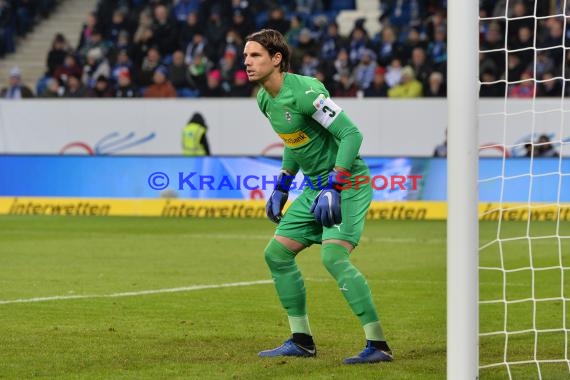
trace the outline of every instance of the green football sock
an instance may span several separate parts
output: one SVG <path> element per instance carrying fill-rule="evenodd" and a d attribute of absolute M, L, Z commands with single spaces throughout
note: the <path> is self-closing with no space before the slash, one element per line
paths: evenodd
<path fill-rule="evenodd" d="M 272 276 L 281 304 L 285 309 L 289 318 L 290 327 L 293 333 L 302 333 L 311 335 L 306 309 L 306 292 L 303 279 L 295 261 L 295 253 L 291 251 L 273 238 L 268 244 L 265 250 L 265 260 L 270 269 Z"/>
<path fill-rule="evenodd" d="M 371 340 L 384 341 L 385 339 L 375 306 L 373 302 L 370 289 L 364 277 L 357 268 L 353 266 L 349 259 L 349 252 L 345 247 L 332 243 L 327 244 L 323 244 L 321 250 L 321 258 L 324 265 L 328 271 L 335 279 L 343 295 L 354 313 L 359 319 L 365 331 L 366 339 Z"/>

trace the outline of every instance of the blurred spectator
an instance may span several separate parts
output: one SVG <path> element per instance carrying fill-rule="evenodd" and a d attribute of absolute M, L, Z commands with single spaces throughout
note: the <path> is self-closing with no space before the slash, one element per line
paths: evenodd
<path fill-rule="evenodd" d="M 346 48 L 347 44 L 347 40 L 339 34 L 339 28 L 337 23 L 334 21 L 327 25 L 326 31 L 322 37 L 320 44 L 320 58 L 324 61 L 331 61 L 337 58 L 338 53 L 342 48 Z"/>
<path fill-rule="evenodd" d="M 533 64 L 534 58 L 534 51 L 533 44 L 534 46 L 533 35 L 532 30 L 527 26 L 521 26 L 518 31 L 515 37 L 511 40 L 510 45 L 510 50 L 520 50 L 515 53 L 519 56 L 521 62 L 525 62 L 528 64 Z"/>
<path fill-rule="evenodd" d="M 147 54 L 148 50 L 155 44 L 154 33 L 152 28 L 153 20 L 150 11 L 146 9 L 140 13 L 138 26 L 133 37 L 133 53 L 132 57 L 136 66 L 139 66 Z"/>
<path fill-rule="evenodd" d="M 550 71 L 543 74 L 541 81 L 538 85 L 538 95 L 548 97 L 561 97 L 562 95 L 563 82 L 561 78 L 555 78 L 554 74 Z"/>
<path fill-rule="evenodd" d="M 334 67 L 334 73 L 338 73 L 346 71 L 351 73 L 352 67 L 350 63 L 350 62 L 348 53 L 346 49 L 341 49 L 338 53 L 333 65 Z"/>
<path fill-rule="evenodd" d="M 116 58 L 115 64 L 113 66 L 111 72 L 111 77 L 112 81 L 116 82 L 118 78 L 119 73 L 124 70 L 131 72 L 133 71 L 133 64 L 128 54 L 127 50 L 120 50 Z"/>
<path fill-rule="evenodd" d="M 411 26 L 416 26 L 420 24 L 423 9 L 422 6 L 425 2 L 420 0 L 409 0 L 405 1 L 397 0 L 384 0 L 381 2 L 382 8 L 383 16 L 388 19 L 389 23 L 397 27 L 404 28 Z"/>
<path fill-rule="evenodd" d="M 425 23 L 426 35 L 427 39 L 431 41 L 435 39 L 436 30 L 443 27 L 444 29 L 446 26 L 446 20 L 445 11 L 442 9 L 437 9 L 432 15 L 428 17 Z"/>
<path fill-rule="evenodd" d="M 168 67 L 168 79 L 176 89 L 177 91 L 188 88 L 190 87 L 189 78 L 189 69 L 188 65 L 184 61 L 184 52 L 178 50 L 173 53 L 172 58 L 172 63 Z"/>
<path fill-rule="evenodd" d="M 110 98 L 114 96 L 114 93 L 110 84 L 108 78 L 103 75 L 99 75 L 96 80 L 94 87 L 88 90 L 87 97 L 100 98 Z"/>
<path fill-rule="evenodd" d="M 358 93 L 358 88 L 351 73 L 345 70 L 346 71 L 342 71 L 335 75 L 334 79 L 333 90 L 333 97 L 356 97 Z"/>
<path fill-rule="evenodd" d="M 169 17 L 167 6 L 161 5 L 157 5 L 154 9 L 154 21 L 152 26 L 154 42 L 157 46 L 162 56 L 171 55 L 177 46 L 177 28 L 176 21 Z"/>
<path fill-rule="evenodd" d="M 6 99 L 14 99 L 33 98 L 34 96 L 33 92 L 29 87 L 22 83 L 22 75 L 20 69 L 16 66 L 11 69 L 9 73 L 9 77 L 8 86 L 3 88 L 0 93 L 0 97 Z"/>
<path fill-rule="evenodd" d="M 387 66 L 386 77 L 385 75 L 387 85 L 391 88 L 399 84 L 401 80 L 402 72 L 402 64 L 400 58 L 393 58 L 388 67 Z"/>
<path fill-rule="evenodd" d="M 66 56 L 62 65 L 57 68 L 53 74 L 53 78 L 57 79 L 62 85 L 66 84 L 67 80 L 70 76 L 74 75 L 81 78 L 83 73 L 83 69 L 78 63 L 76 58 L 74 54 L 70 53 L 66 55 Z"/>
<path fill-rule="evenodd" d="M 59 82 L 55 79 L 54 78 L 50 78 L 46 81 L 46 85 L 44 90 L 39 97 L 44 98 L 58 98 L 62 96 L 63 96 L 63 94 L 64 88 L 60 86 Z"/>
<path fill-rule="evenodd" d="M 550 139 L 548 135 L 542 134 L 544 135 L 540 135 L 538 141 L 534 145 L 534 157 L 559 157 L 559 154 L 553 146 Z"/>
<path fill-rule="evenodd" d="M 402 69 L 401 75 L 401 80 L 400 84 L 395 86 L 388 91 L 388 96 L 391 98 L 411 98 L 418 97 L 422 96 L 423 87 L 421 83 L 415 78 L 415 74 L 413 70 L 410 66 L 407 66 Z"/>
<path fill-rule="evenodd" d="M 235 72 L 233 83 L 230 90 L 229 95 L 231 97 L 252 97 L 252 86 L 248 79 L 247 73 L 243 69 Z"/>
<path fill-rule="evenodd" d="M 20 0 L 18 1 L 11 1 L 12 5 L 15 9 L 15 19 L 16 31 L 18 36 L 23 37 L 31 30 L 35 22 L 37 14 L 36 13 L 36 0 Z"/>
<path fill-rule="evenodd" d="M 192 13 L 196 14 L 199 10 L 200 6 L 200 0 L 177 0 L 173 8 L 173 13 L 177 23 L 181 26 L 185 24 L 188 19 L 188 16 Z"/>
<path fill-rule="evenodd" d="M 153 77 L 153 83 L 148 87 L 144 93 L 144 98 L 175 98 L 177 94 L 176 95 L 176 90 L 167 78 L 167 69 L 163 66 L 159 66 L 155 71 Z"/>
<path fill-rule="evenodd" d="M 360 89 L 364 90 L 368 88 L 372 82 L 374 78 L 375 72 L 377 66 L 376 61 L 376 56 L 371 49 L 364 49 L 361 53 L 360 60 L 356 67 L 354 68 L 353 72 L 356 84 Z"/>
<path fill-rule="evenodd" d="M 445 70 L 445 65 L 447 61 L 447 52 L 446 31 L 445 27 L 439 27 L 436 31 L 434 40 L 429 44 L 428 49 L 428 54 L 430 57 L 435 69 L 440 70 Z"/>
<path fill-rule="evenodd" d="M 371 84 L 368 88 L 364 90 L 364 97 L 387 97 L 389 88 L 385 81 L 385 69 L 379 65 L 375 70 L 374 78 Z"/>
<path fill-rule="evenodd" d="M 536 51 L 536 73 L 540 76 L 549 71 L 561 71 L 561 68 L 556 69 L 556 65 L 552 58 L 553 57 L 549 54 L 549 50 L 544 51 Z M 533 68 L 530 64 L 528 67 L 529 70 L 533 70 Z"/>
<path fill-rule="evenodd" d="M 520 43 L 519 41 L 521 34 L 521 30 L 524 29 L 529 32 L 535 29 L 535 21 L 533 17 L 524 17 L 527 16 L 532 16 L 531 12 L 527 8 L 525 1 L 521 0 L 517 0 L 514 4 L 510 13 L 511 18 L 508 22 L 508 34 L 509 49 L 515 49 L 520 48 L 516 46 Z"/>
<path fill-rule="evenodd" d="M 207 86 L 207 72 L 211 69 L 212 64 L 205 55 L 201 54 L 197 54 L 189 65 L 190 81 L 192 86 L 202 92 Z"/>
<path fill-rule="evenodd" d="M 481 53 L 481 59 L 483 62 L 487 61 L 487 63 L 482 63 L 481 66 L 491 67 L 497 73 L 503 73 L 505 69 L 505 58 L 503 34 L 500 25 L 496 22 L 492 22 L 489 26 L 487 32 L 484 37 L 480 42 L 480 50 L 484 53 Z M 430 57 L 434 57 L 433 56 L 430 50 Z"/>
<path fill-rule="evenodd" d="M 273 29 L 278 31 L 285 36 L 289 28 L 289 23 L 286 18 L 284 8 L 276 6 L 269 10 L 268 20 L 267 21 L 263 28 L 269 29 Z"/>
<path fill-rule="evenodd" d="M 378 52 L 378 63 L 382 66 L 388 65 L 392 59 L 397 57 L 400 58 L 401 56 L 401 47 L 397 39 L 394 29 L 391 27 L 385 27 L 381 33 L 381 39 L 377 50 Z"/>
<path fill-rule="evenodd" d="M 332 93 L 333 83 L 333 81 L 331 71 L 329 65 L 325 64 L 322 64 L 317 67 L 315 72 L 314 77 L 324 84 L 325 88 L 330 92 L 328 93 Z"/>
<path fill-rule="evenodd" d="M 295 0 L 296 7 L 295 10 L 296 12 L 301 13 L 308 14 L 308 15 L 323 11 L 323 1 L 321 0 Z"/>
<path fill-rule="evenodd" d="M 226 95 L 226 94 L 222 86 L 222 76 L 220 70 L 213 70 L 208 73 L 207 78 L 206 86 L 201 92 L 201 96 L 206 97 L 222 97 Z"/>
<path fill-rule="evenodd" d="M 216 60 L 220 58 L 220 52 L 226 37 L 226 33 L 229 26 L 223 22 L 221 11 L 218 7 L 214 7 L 205 26 L 205 38 L 208 43 L 212 57 Z"/>
<path fill-rule="evenodd" d="M 109 26 L 106 31 L 105 36 L 106 39 L 116 45 L 118 41 L 121 32 L 126 32 L 127 30 L 126 16 L 123 8 L 116 8 L 113 12 L 111 21 Z"/>
<path fill-rule="evenodd" d="M 284 36 L 288 44 L 293 48 L 297 46 L 299 42 L 299 37 L 300 33 L 305 27 L 304 23 L 299 15 L 293 14 L 290 19 L 290 26 L 287 32 Z"/>
<path fill-rule="evenodd" d="M 122 30 L 119 34 L 117 38 L 117 42 L 112 46 L 107 55 L 108 60 L 112 65 L 116 65 L 118 56 L 121 52 L 125 52 L 128 56 L 132 65 L 132 57 L 134 52 L 133 47 L 131 43 L 129 34 L 126 30 Z"/>
<path fill-rule="evenodd" d="M 418 47 L 414 48 L 412 52 L 410 64 L 416 74 L 416 77 L 424 86 L 428 84 L 428 79 L 430 75 L 434 71 L 431 65 L 427 59 L 426 51 L 422 47 Z"/>
<path fill-rule="evenodd" d="M 506 86 L 504 81 L 499 82 L 493 70 L 488 69 L 483 71 L 480 79 L 481 83 L 479 96 L 483 98 L 484 97 L 505 97 L 505 90 Z"/>
<path fill-rule="evenodd" d="M 564 55 L 564 25 L 563 27 L 564 18 L 560 17 L 551 17 L 545 20 L 546 29 L 543 36 L 538 35 L 537 48 L 548 49 L 548 54 L 554 62 L 561 62 L 562 58 Z"/>
<path fill-rule="evenodd" d="M 521 62 L 520 57 L 516 54 L 508 54 L 507 63 L 508 68 L 507 77 L 509 82 L 519 81 L 523 72 L 527 70 L 527 62 Z"/>
<path fill-rule="evenodd" d="M 196 33 L 193 38 L 191 42 L 185 47 L 185 64 L 191 65 L 195 59 L 197 55 L 200 55 L 200 59 L 201 58 L 206 55 L 209 51 L 207 48 L 207 42 L 202 33 Z"/>
<path fill-rule="evenodd" d="M 299 39 L 296 48 L 292 50 L 291 57 L 291 67 L 293 71 L 297 72 L 300 68 L 303 62 L 305 55 L 309 55 L 312 57 L 317 57 L 319 49 L 318 43 L 313 37 L 311 31 L 307 28 L 303 28 L 299 34 Z"/>
<path fill-rule="evenodd" d="M 95 12 L 90 12 L 86 17 L 86 19 L 83 25 L 80 33 L 80 37 L 76 49 L 78 51 L 82 51 L 90 39 L 92 34 L 95 29 L 97 25 L 97 18 Z"/>
<path fill-rule="evenodd" d="M 423 96 L 426 97 L 446 97 L 446 88 L 443 74 L 439 72 L 435 71 L 430 74 L 427 84 L 428 85 L 424 85 Z"/>
<path fill-rule="evenodd" d="M 427 50 L 427 43 L 423 39 L 421 32 L 418 28 L 411 28 L 408 33 L 407 38 L 402 46 L 400 55 L 404 61 L 413 60 L 413 51 L 419 48 L 425 51 Z"/>
<path fill-rule="evenodd" d="M 198 12 L 190 12 L 187 16 L 184 24 L 180 27 L 180 31 L 178 35 L 178 45 L 180 49 L 185 50 L 189 44 L 193 41 L 195 34 L 202 34 L 202 28 L 199 23 Z"/>
<path fill-rule="evenodd" d="M 68 98 L 83 98 L 87 96 L 88 89 L 83 83 L 80 76 L 72 75 L 67 79 L 65 91 L 63 97 Z"/>
<path fill-rule="evenodd" d="M 242 38 L 246 37 L 256 29 L 252 22 L 250 13 L 249 13 L 247 8 L 234 8 L 230 24 L 230 28 L 236 30 Z"/>
<path fill-rule="evenodd" d="M 139 86 L 144 87 L 148 86 L 153 83 L 153 79 L 155 71 L 161 63 L 161 56 L 157 48 L 152 47 L 148 51 L 137 74 L 135 82 Z"/>
<path fill-rule="evenodd" d="M 115 94 L 115 98 L 136 98 L 140 96 L 139 89 L 133 84 L 131 80 L 131 76 L 129 71 L 123 68 L 118 74 L 117 81 L 118 85 Z"/>
<path fill-rule="evenodd" d="M 102 51 L 100 47 L 95 47 L 87 52 L 87 58 L 86 63 L 83 68 L 83 75 L 82 79 L 83 83 L 89 87 L 89 88 L 93 88 L 98 77 L 100 76 L 109 77 L 111 73 L 111 69 L 108 61 L 104 56 Z"/>
<path fill-rule="evenodd" d="M 241 56 L 243 50 L 244 44 L 243 39 L 236 30 L 232 29 L 228 29 L 226 33 L 225 40 L 222 44 L 222 47 L 220 51 L 222 57 L 229 52 L 233 53 L 237 56 Z"/>
<path fill-rule="evenodd" d="M 319 67 L 319 62 L 318 58 L 314 56 L 309 53 L 306 53 L 303 57 L 302 63 L 300 69 L 299 67 L 298 73 L 302 75 L 313 77 L 316 75 L 318 67 Z"/>
<path fill-rule="evenodd" d="M 509 92 L 508 96 L 514 98 L 533 98 L 535 95 L 535 88 L 533 74 L 529 71 L 525 71 L 521 76 L 520 83 L 511 84 L 509 87 Z"/>
<path fill-rule="evenodd" d="M 87 57 L 88 53 L 95 49 L 99 49 L 101 53 L 101 59 L 104 58 L 109 51 L 112 45 L 107 41 L 104 40 L 101 31 L 97 29 L 94 29 L 91 34 L 89 40 L 87 41 L 79 52 L 81 58 Z"/>
<path fill-rule="evenodd" d="M 14 22 L 14 15 L 13 10 L 7 0 L 0 0 L 0 57 L 4 57 L 8 53 L 14 53 L 16 46 L 16 41 L 15 34 L 16 32 Z"/>
<path fill-rule="evenodd" d="M 233 81 L 233 78 L 236 71 L 238 69 L 237 52 L 231 50 L 227 50 L 224 54 L 219 63 L 219 70 L 221 74 L 223 81 L 227 83 Z"/>
<path fill-rule="evenodd" d="M 47 71 L 45 75 L 52 76 L 57 68 L 64 64 L 64 60 L 67 55 L 71 50 L 68 42 L 65 37 L 61 33 L 57 33 L 52 41 L 52 45 L 47 57 Z"/>
<path fill-rule="evenodd" d="M 352 30 L 350 40 L 349 38 L 348 52 L 351 64 L 353 65 L 357 64 L 361 55 L 364 50 L 369 48 L 369 39 L 366 30 L 361 27 L 357 26 Z M 382 62 L 380 59 L 380 65 Z"/>

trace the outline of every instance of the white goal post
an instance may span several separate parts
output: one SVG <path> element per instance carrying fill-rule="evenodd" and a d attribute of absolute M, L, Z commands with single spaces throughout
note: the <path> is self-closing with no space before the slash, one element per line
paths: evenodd
<path fill-rule="evenodd" d="M 448 4 L 448 157 L 447 166 L 448 171 L 447 266 L 447 380 L 474 380 L 478 378 L 478 195 L 477 189 L 478 173 L 478 128 L 477 123 L 478 105 L 478 28 L 479 0 L 450 0 Z"/>

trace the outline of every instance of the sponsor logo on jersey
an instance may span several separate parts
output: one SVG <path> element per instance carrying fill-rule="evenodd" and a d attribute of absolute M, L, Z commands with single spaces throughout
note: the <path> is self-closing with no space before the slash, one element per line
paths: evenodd
<path fill-rule="evenodd" d="M 278 134 L 283 141 L 286 146 L 292 148 L 301 146 L 305 144 L 310 141 L 310 137 L 305 133 L 300 130 L 293 133 L 287 133 L 289 134 L 281 133 Z"/>
<path fill-rule="evenodd" d="M 320 94 L 314 101 L 313 104 L 318 111 L 321 107 L 322 107 L 325 102 L 325 98 L 324 95 Z"/>

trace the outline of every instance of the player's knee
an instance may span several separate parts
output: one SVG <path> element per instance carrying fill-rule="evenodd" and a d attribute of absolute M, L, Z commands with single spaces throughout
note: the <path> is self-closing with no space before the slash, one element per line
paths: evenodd
<path fill-rule="evenodd" d="M 264 254 L 265 260 L 267 264 L 271 270 L 279 270 L 285 266 L 289 266 L 293 262 L 295 257 L 294 253 L 290 251 L 284 246 L 273 238 L 268 244 L 265 249 Z"/>
<path fill-rule="evenodd" d="M 344 247 L 340 245 L 334 244 L 324 244 L 321 249 L 321 259 L 322 263 L 330 274 L 336 277 L 346 266 L 350 264 L 348 257 L 348 250 Z"/>

